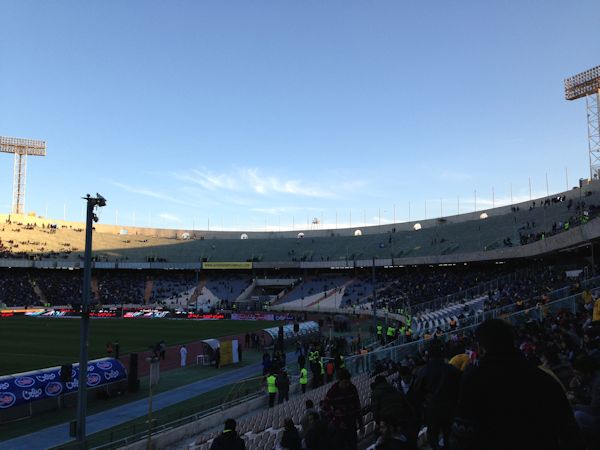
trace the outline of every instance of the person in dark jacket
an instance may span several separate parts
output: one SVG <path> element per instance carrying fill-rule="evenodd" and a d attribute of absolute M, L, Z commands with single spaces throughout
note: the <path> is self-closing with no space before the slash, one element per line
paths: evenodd
<path fill-rule="evenodd" d="M 321 418 L 318 412 L 311 411 L 308 415 L 306 430 L 303 430 L 305 448 L 308 450 L 327 450 L 330 448 L 328 436 L 328 431 L 326 423 Z"/>
<path fill-rule="evenodd" d="M 281 447 L 286 450 L 302 450 L 302 447 L 300 435 L 291 418 L 287 418 L 284 422 L 284 431 L 280 443 Z"/>
<path fill-rule="evenodd" d="M 579 358 L 575 361 L 574 366 L 577 371 L 578 376 L 585 385 L 586 390 L 585 403 L 579 403 L 574 406 L 574 410 L 575 418 L 581 429 L 589 448 L 600 448 L 600 362 L 593 357 L 588 355 Z"/>
<path fill-rule="evenodd" d="M 305 367 L 306 362 L 306 358 L 304 354 L 301 352 L 298 357 L 297 360 L 299 370 Z"/>
<path fill-rule="evenodd" d="M 419 416 L 419 408 L 417 394 L 415 384 L 416 386 L 415 377 L 413 372 L 410 368 L 402 366 L 398 371 L 399 375 L 397 388 L 405 397 L 407 401 L 416 413 L 417 416 Z"/>
<path fill-rule="evenodd" d="M 373 418 L 378 428 L 383 420 L 387 420 L 388 425 L 393 425 L 394 430 L 402 433 L 406 438 L 407 443 L 416 447 L 418 434 L 418 423 L 415 412 L 408 402 L 405 395 L 389 384 L 384 376 L 378 374 L 371 386 L 372 390 L 371 397 L 371 407 L 373 414 Z"/>
<path fill-rule="evenodd" d="M 224 426 L 224 430 L 221 435 L 220 435 L 214 439 L 212 444 L 209 450 L 245 450 L 245 443 L 239 436 L 235 430 L 236 426 L 236 421 L 230 418 L 226 420 Z"/>
<path fill-rule="evenodd" d="M 313 400 L 308 399 L 305 403 L 306 408 L 304 413 L 300 421 L 301 429 L 301 433 L 300 431 L 301 438 L 304 438 L 308 429 L 309 425 L 309 417 L 311 413 L 316 413 L 318 414 L 317 410 L 314 406 Z"/>
<path fill-rule="evenodd" d="M 527 361 L 514 345 L 514 334 L 511 326 L 502 320 L 494 319 L 483 322 L 476 331 L 475 336 L 479 344 L 481 358 L 479 364 L 464 374 L 450 441 L 452 450 L 584 450 L 585 445 L 574 418 L 573 412 L 560 385 L 553 377 Z"/>
<path fill-rule="evenodd" d="M 360 400 L 356 386 L 351 382 L 349 372 L 345 369 L 341 369 L 338 373 L 338 380 L 328 391 L 325 396 L 324 405 L 326 411 L 330 418 L 331 427 L 334 429 L 332 447 L 338 450 L 355 450 L 357 446 L 357 430 L 364 431 L 363 428 Z"/>
<path fill-rule="evenodd" d="M 276 386 L 278 390 L 278 403 L 283 403 L 284 400 L 289 402 L 289 392 L 290 382 L 289 377 L 286 370 L 284 369 L 277 375 L 276 382 Z"/>
<path fill-rule="evenodd" d="M 459 392 L 461 372 L 453 366 L 444 362 L 441 342 L 433 341 L 428 350 L 428 363 L 418 372 L 416 383 L 416 392 L 424 411 L 424 421 L 427 428 L 427 440 L 433 450 L 439 450 L 439 435 L 442 434 L 445 446 L 449 439 L 453 416 Z"/>

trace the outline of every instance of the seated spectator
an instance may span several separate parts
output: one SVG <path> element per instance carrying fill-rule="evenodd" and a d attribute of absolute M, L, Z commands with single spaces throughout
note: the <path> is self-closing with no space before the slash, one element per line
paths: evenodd
<path fill-rule="evenodd" d="M 548 349 L 543 355 L 541 359 L 544 367 L 551 371 L 558 379 L 564 388 L 567 388 L 570 384 L 574 376 L 573 369 L 569 363 L 561 359 L 557 350 L 555 349 Z"/>
<path fill-rule="evenodd" d="M 544 449 L 584 450 L 585 446 L 566 397 L 558 382 L 549 375 L 525 360 L 516 348 L 514 342 L 515 336 L 511 326 L 501 320 L 494 319 L 484 322 L 475 332 L 482 356 L 478 365 L 464 374 L 457 410 L 452 430 L 451 445 L 452 450 L 482 449 L 491 450 L 521 450 Z"/>
<path fill-rule="evenodd" d="M 224 430 L 221 435 L 215 438 L 209 450 L 245 450 L 245 445 L 244 441 L 240 438 L 235 430 L 237 425 L 235 420 L 230 418 L 226 420 L 224 426 Z"/>
<path fill-rule="evenodd" d="M 287 418 L 284 422 L 284 431 L 281 438 L 280 445 L 283 449 L 290 450 L 302 450 L 301 440 L 300 435 L 291 418 Z"/>
<path fill-rule="evenodd" d="M 409 438 L 399 429 L 394 416 L 390 416 L 381 421 L 380 428 L 380 434 L 374 446 L 374 450 L 417 450 L 416 442 L 410 442 Z"/>

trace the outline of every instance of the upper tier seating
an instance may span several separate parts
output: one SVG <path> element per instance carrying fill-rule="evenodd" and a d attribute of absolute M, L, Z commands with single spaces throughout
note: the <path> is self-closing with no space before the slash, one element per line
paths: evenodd
<path fill-rule="evenodd" d="M 188 241 L 148 236 L 126 238 L 112 233 L 96 233 L 94 240 L 96 261 L 159 262 L 192 262 L 247 261 L 264 262 L 305 261 L 316 262 L 369 260 L 374 257 L 380 259 L 451 255 L 496 250 L 528 244 L 571 229 L 597 217 L 600 210 L 600 181 L 591 185 L 550 197 L 492 210 L 483 211 L 467 216 L 450 216 L 422 221 L 422 229 L 415 231 L 416 221 L 376 227 L 356 227 L 363 235 L 354 237 L 354 229 L 304 230 L 304 238 L 296 238 L 296 232 L 251 232 L 243 233 L 247 239 L 240 239 L 241 233 L 194 231 Z M 9 258 L 63 259 L 82 261 L 84 232 L 65 225 L 51 229 L 9 222 L 0 228 L 0 257 Z"/>

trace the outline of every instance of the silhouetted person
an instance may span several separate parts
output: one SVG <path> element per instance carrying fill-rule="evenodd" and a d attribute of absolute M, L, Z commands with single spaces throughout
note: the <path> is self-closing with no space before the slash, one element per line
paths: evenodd
<path fill-rule="evenodd" d="M 445 446 L 448 441 L 460 385 L 460 371 L 443 360 L 441 343 L 434 341 L 428 349 L 428 362 L 419 372 L 417 376 L 417 395 L 422 401 L 425 425 L 427 426 L 427 436 L 429 444 L 433 450 L 439 449 L 439 434 L 443 435 Z"/>
<path fill-rule="evenodd" d="M 477 328 L 475 336 L 479 344 L 481 357 L 479 365 L 465 372 L 451 438 L 451 449 L 458 450 L 482 449 L 489 450 L 583 450 L 585 446 L 568 401 L 559 383 L 551 376 L 526 360 L 514 345 L 514 334 L 511 326 L 502 320 L 495 319 L 486 321 Z"/>
<path fill-rule="evenodd" d="M 244 441 L 240 438 L 236 431 L 236 421 L 230 418 L 226 420 L 224 426 L 224 430 L 219 436 L 215 438 L 209 450 L 245 450 L 245 445 Z"/>

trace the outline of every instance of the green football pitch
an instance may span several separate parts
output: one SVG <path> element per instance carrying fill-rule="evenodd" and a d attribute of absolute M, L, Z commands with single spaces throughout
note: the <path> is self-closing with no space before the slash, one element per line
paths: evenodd
<path fill-rule="evenodd" d="M 105 349 L 107 342 L 119 341 L 121 354 L 144 351 L 160 340 L 164 340 L 167 346 L 171 346 L 209 338 L 213 338 L 255 331 L 278 325 L 280 322 L 264 321 L 233 321 L 229 320 L 207 321 L 155 319 L 97 319 L 90 321 L 90 341 L 89 355 L 90 359 L 100 358 L 106 356 Z M 0 375 L 4 375 L 77 362 L 79 354 L 80 319 L 41 318 L 25 317 L 0 318 Z"/>

